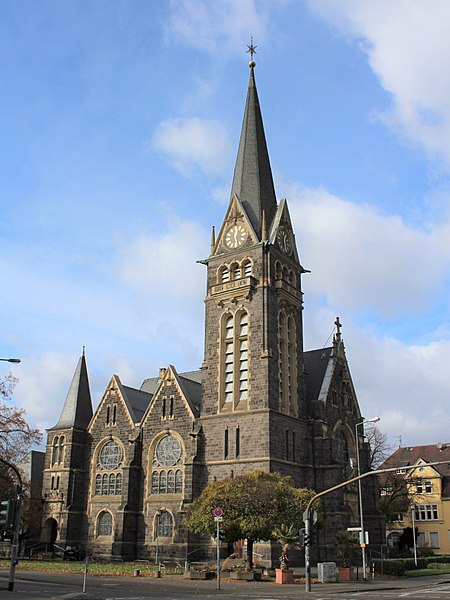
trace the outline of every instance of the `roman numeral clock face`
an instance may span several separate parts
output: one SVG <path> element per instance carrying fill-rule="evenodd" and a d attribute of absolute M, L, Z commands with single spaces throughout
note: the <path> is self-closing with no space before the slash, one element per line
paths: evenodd
<path fill-rule="evenodd" d="M 277 234 L 277 241 L 280 248 L 285 254 L 290 255 L 293 249 L 293 245 L 290 233 L 285 227 L 280 227 Z"/>
<path fill-rule="evenodd" d="M 225 236 L 225 244 L 228 248 L 232 249 L 236 248 L 240 246 L 244 243 L 247 238 L 247 233 L 243 225 L 237 224 L 229 228 Z"/>

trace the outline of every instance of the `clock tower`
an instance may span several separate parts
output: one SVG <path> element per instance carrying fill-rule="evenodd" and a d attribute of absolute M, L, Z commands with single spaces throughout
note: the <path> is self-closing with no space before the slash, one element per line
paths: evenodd
<path fill-rule="evenodd" d="M 251 61 L 246 105 L 228 209 L 217 237 L 213 234 L 210 256 L 204 262 L 207 266 L 207 274 L 205 356 L 203 366 L 201 419 L 205 438 L 205 461 L 208 465 L 208 479 L 257 470 L 284 472 L 293 476 L 298 484 L 306 485 L 305 479 L 299 480 L 300 464 L 310 464 L 310 449 L 303 441 L 306 437 L 308 409 L 304 387 L 301 274 L 305 271 L 300 263 L 286 200 L 277 203 L 254 74 L 255 63 Z"/>

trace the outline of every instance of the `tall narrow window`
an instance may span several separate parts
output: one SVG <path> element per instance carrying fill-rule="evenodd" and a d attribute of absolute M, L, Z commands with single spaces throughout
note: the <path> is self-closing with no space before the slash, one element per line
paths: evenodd
<path fill-rule="evenodd" d="M 248 399 L 248 313 L 243 313 L 240 318 L 239 331 L 239 401 Z"/>
<path fill-rule="evenodd" d="M 232 270 L 233 279 L 235 280 L 240 278 L 241 276 L 241 269 L 239 265 L 238 264 L 234 264 L 236 265 L 233 265 Z"/>
<path fill-rule="evenodd" d="M 52 464 L 55 465 L 59 463 L 59 438 L 60 437 L 56 436 L 53 441 L 52 450 Z"/>
<path fill-rule="evenodd" d="M 240 430 L 238 426 L 236 429 L 235 446 L 236 459 L 237 458 L 239 458 L 240 454 Z"/>
<path fill-rule="evenodd" d="M 166 416 L 166 398 L 163 398 L 162 403 L 162 418 L 164 419 Z"/>
<path fill-rule="evenodd" d="M 106 424 L 109 425 L 110 423 L 110 407 L 108 404 L 106 412 Z"/>
<path fill-rule="evenodd" d="M 288 401 L 288 384 L 287 361 L 287 333 L 286 316 L 284 312 L 280 312 L 278 320 L 278 339 L 279 361 L 279 382 L 280 404 L 280 410 L 287 413 Z"/>
<path fill-rule="evenodd" d="M 285 432 L 285 456 L 286 460 L 289 460 L 289 432 L 287 429 Z"/>
<path fill-rule="evenodd" d="M 63 436 L 60 437 L 59 446 L 59 463 L 62 464 L 64 463 L 65 455 L 65 437 Z"/>
<path fill-rule="evenodd" d="M 117 406 L 115 403 L 113 406 L 113 411 L 112 424 L 115 425 L 116 425 L 116 420 Z"/>
<path fill-rule="evenodd" d="M 287 357 L 289 365 L 288 370 L 289 384 L 288 382 L 289 390 L 289 406 L 291 413 L 297 414 L 296 402 L 297 398 L 297 365 L 296 342 L 296 332 L 294 319 L 291 315 L 288 319 L 288 355 Z"/>
<path fill-rule="evenodd" d="M 234 338 L 233 316 L 230 315 L 227 319 L 225 325 L 225 346 L 224 351 L 225 351 L 224 396 L 224 402 L 232 402 L 233 398 L 234 376 L 234 364 L 233 366 L 234 358 L 234 343 L 233 336 Z"/>
<path fill-rule="evenodd" d="M 174 416 L 174 399 L 172 398 L 170 398 L 170 409 L 169 416 L 172 417 Z"/>
<path fill-rule="evenodd" d="M 292 433 L 292 461 L 296 462 L 296 435 L 294 430 Z"/>
<path fill-rule="evenodd" d="M 224 459 L 226 459 L 228 458 L 229 448 L 229 434 L 228 429 L 225 429 L 224 436 Z"/>
<path fill-rule="evenodd" d="M 241 401 L 247 401 L 249 394 L 249 344 L 248 340 L 249 334 L 249 317 L 247 312 L 243 311 L 239 311 L 234 315 L 225 315 L 222 324 L 222 355 L 221 376 L 222 380 L 221 393 L 221 400 L 223 405 L 227 405 L 229 410 L 232 406 L 236 406 Z"/>

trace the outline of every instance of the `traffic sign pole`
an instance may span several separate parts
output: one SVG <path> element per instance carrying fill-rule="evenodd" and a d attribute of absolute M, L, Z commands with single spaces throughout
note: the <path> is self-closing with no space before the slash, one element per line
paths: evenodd
<path fill-rule="evenodd" d="M 221 567 L 220 562 L 220 521 L 221 517 L 216 517 L 216 535 L 217 557 L 217 589 L 220 590 L 220 571 Z"/>

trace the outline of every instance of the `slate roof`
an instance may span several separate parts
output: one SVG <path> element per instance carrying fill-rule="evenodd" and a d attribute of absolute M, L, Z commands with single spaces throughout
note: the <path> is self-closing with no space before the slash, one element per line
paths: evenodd
<path fill-rule="evenodd" d="M 92 417 L 93 413 L 91 397 L 88 376 L 85 355 L 83 353 L 78 362 L 58 423 L 48 430 L 75 428 L 83 429 L 87 427 Z"/>
<path fill-rule="evenodd" d="M 306 391 L 309 402 L 317 401 L 319 397 L 325 377 L 329 362 L 332 357 L 333 347 L 326 347 L 324 348 L 304 352 L 304 364 L 306 380 Z"/>
<path fill-rule="evenodd" d="M 145 412 L 152 399 L 153 395 L 144 391 L 140 390 L 127 386 L 122 386 L 125 393 L 125 398 L 124 398 L 134 422 L 139 423 L 142 419 Z"/>
<path fill-rule="evenodd" d="M 384 461 L 380 468 L 403 467 L 416 464 L 421 459 L 426 462 L 437 462 L 441 460 L 450 460 L 450 443 L 416 446 L 400 447 Z M 445 477 L 450 477 L 450 466 L 445 464 L 434 467 L 439 473 Z"/>
<path fill-rule="evenodd" d="M 263 210 L 265 212 L 267 228 L 270 227 L 277 209 L 276 197 L 260 107 L 254 75 L 254 68 L 251 67 L 247 97 L 237 157 L 234 173 L 231 194 L 236 194 L 242 204 L 257 235 L 261 238 Z"/>
<path fill-rule="evenodd" d="M 177 373 L 175 368 L 172 367 L 177 376 L 179 382 L 193 413 L 198 417 L 200 413 L 201 399 L 201 382 L 202 374 L 201 370 L 190 371 L 182 373 Z M 160 377 L 146 378 L 140 387 L 140 392 L 150 394 L 152 397 L 155 393 L 161 380 Z"/>

